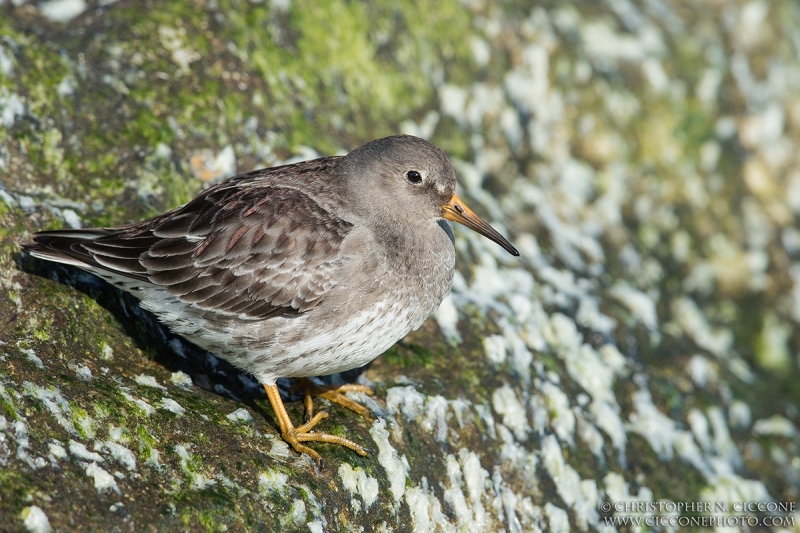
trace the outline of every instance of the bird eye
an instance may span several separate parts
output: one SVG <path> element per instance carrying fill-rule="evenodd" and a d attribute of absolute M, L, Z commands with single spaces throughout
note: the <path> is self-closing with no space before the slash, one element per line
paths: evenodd
<path fill-rule="evenodd" d="M 423 178 L 420 172 L 413 170 L 406 172 L 405 176 L 408 181 L 413 184 L 418 184 L 422 182 Z"/>

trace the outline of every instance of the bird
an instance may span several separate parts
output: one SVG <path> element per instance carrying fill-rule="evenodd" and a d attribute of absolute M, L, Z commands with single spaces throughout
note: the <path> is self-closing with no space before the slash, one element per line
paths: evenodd
<path fill-rule="evenodd" d="M 321 468 L 323 457 L 306 443 L 336 443 L 366 457 L 367 449 L 347 438 L 313 430 L 329 414 L 323 410 L 314 414 L 312 396 L 325 397 L 371 419 L 371 410 L 343 395 L 350 391 L 372 392 L 365 386 L 347 383 L 337 389 L 316 386 L 307 378 L 337 373 L 366 365 L 424 322 L 450 292 L 455 270 L 454 234 L 446 220 L 458 222 L 492 240 L 516 257 L 520 254 L 508 240 L 466 206 L 455 193 L 456 173 L 447 155 L 430 141 L 408 135 L 396 135 L 371 141 L 343 156 L 332 156 L 243 173 L 212 186 L 187 203 L 148 220 L 114 227 L 38 231 L 23 248 L 34 258 L 74 266 L 94 274 L 134 296 L 170 330 L 255 377 L 264 388 L 275 413 L 281 436 L 296 452 L 310 456 Z M 307 416 L 298 427 L 292 423 L 275 382 L 278 378 L 299 378 L 303 385 Z"/>

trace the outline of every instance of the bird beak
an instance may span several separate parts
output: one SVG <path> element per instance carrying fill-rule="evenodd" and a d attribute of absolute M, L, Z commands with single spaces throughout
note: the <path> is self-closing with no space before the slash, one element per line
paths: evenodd
<path fill-rule="evenodd" d="M 516 256 L 520 255 L 518 251 L 508 240 L 472 211 L 454 194 L 449 201 L 442 206 L 442 214 L 443 218 L 459 223 L 477 232 L 495 242 L 501 246 L 512 255 Z"/>

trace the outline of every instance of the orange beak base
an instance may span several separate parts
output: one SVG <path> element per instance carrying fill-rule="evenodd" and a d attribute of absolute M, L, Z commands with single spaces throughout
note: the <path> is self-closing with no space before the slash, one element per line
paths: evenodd
<path fill-rule="evenodd" d="M 442 214 L 443 218 L 459 223 L 475 231 L 500 245 L 511 254 L 515 256 L 520 256 L 519 252 L 509 241 L 471 210 L 454 194 L 450 200 L 442 206 Z"/>

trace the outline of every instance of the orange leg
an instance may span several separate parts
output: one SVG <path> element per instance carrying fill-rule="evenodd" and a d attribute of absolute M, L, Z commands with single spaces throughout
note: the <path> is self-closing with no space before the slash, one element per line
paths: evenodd
<path fill-rule="evenodd" d="M 328 413 L 323 411 L 319 412 L 302 425 L 295 428 L 291 421 L 280 396 L 278 386 L 274 385 L 264 385 L 265 390 L 277 417 L 281 433 L 281 437 L 299 453 L 305 453 L 315 460 L 320 467 L 324 467 L 324 462 L 320 454 L 302 443 L 307 442 L 324 442 L 342 445 L 354 451 L 362 456 L 366 456 L 367 452 L 363 447 L 345 438 L 329 434 L 312 432 L 311 429 L 324 418 L 328 417 Z"/>
<path fill-rule="evenodd" d="M 304 419 L 306 422 L 312 419 L 314 414 L 313 397 L 321 397 L 338 404 L 361 415 L 369 421 L 373 421 L 376 417 L 368 408 L 346 397 L 344 393 L 349 392 L 361 392 L 370 395 L 374 393 L 368 386 L 357 384 L 345 384 L 335 387 L 328 388 L 316 385 L 313 381 L 308 378 L 298 378 L 293 388 L 298 389 L 303 392 L 304 398 L 303 398 L 305 410 Z"/>

